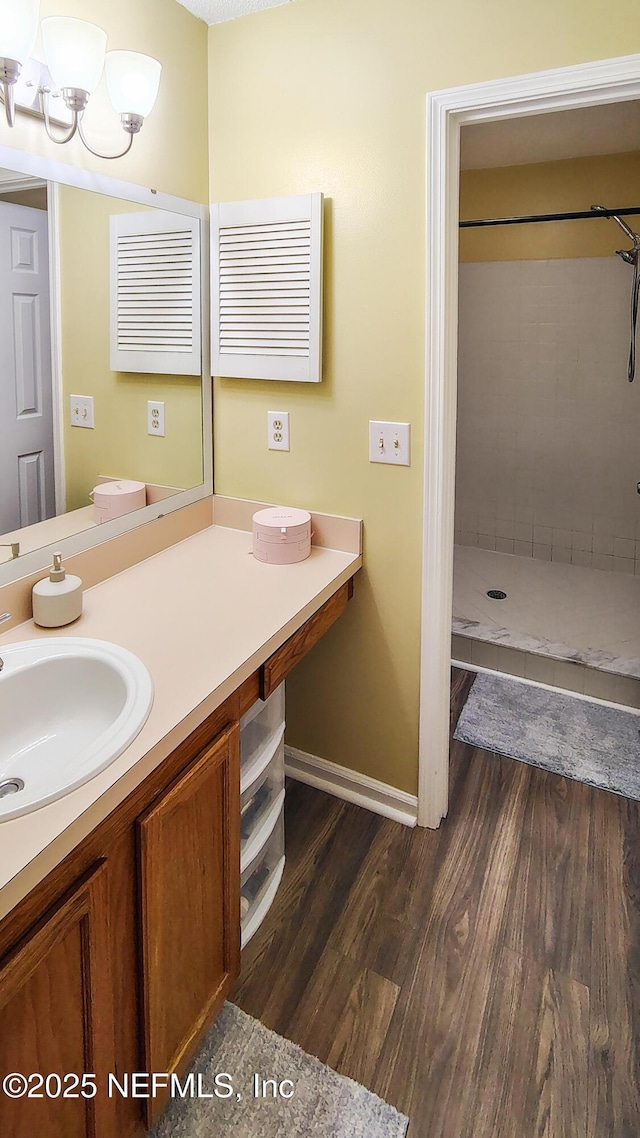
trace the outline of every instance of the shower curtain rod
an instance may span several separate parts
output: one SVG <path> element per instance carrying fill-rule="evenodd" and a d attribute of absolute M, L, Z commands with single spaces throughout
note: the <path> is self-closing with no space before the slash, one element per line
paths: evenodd
<path fill-rule="evenodd" d="M 498 218 L 467 220 L 462 220 L 458 223 L 460 228 L 486 227 L 569 220 L 595 218 L 610 218 L 616 215 L 621 216 L 640 215 L 640 207 L 619 209 L 608 209 L 565 212 Z"/>

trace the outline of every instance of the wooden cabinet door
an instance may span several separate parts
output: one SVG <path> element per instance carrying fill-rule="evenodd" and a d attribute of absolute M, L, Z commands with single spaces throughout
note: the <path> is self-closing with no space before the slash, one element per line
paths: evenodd
<path fill-rule="evenodd" d="M 144 1071 L 169 1073 L 185 1069 L 205 1031 L 219 1009 L 239 971 L 240 948 L 239 729 L 236 724 L 211 744 L 138 820 L 141 913 L 144 1060 Z M 148 1124 L 154 1123 L 164 1109 L 167 1094 L 147 1101 Z"/>
<path fill-rule="evenodd" d="M 54 1076 L 46 1088 L 55 1095 L 58 1086 L 55 1076 L 95 1074 L 99 1093 L 93 1098 L 46 1097 L 45 1087 L 32 1080 L 31 1091 L 43 1097 L 23 1097 L 12 1100 L 0 1091 L 0 1134 L 5 1138 L 95 1138 L 112 1133 L 112 1105 L 105 1092 L 107 1073 L 113 1070 L 113 1022 L 106 895 L 107 861 L 99 861 L 75 884 L 33 930 L 0 962 L 0 1076 L 15 1072 L 24 1075 Z M 67 1081 L 61 1091 L 80 1091 Z"/>

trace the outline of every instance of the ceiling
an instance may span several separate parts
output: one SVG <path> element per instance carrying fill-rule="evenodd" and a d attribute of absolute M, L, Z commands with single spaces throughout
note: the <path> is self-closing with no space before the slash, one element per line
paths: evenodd
<path fill-rule="evenodd" d="M 461 169 L 489 168 L 608 154 L 640 151 L 640 103 L 631 101 L 510 119 L 461 127 Z"/>
<path fill-rule="evenodd" d="M 210 25 L 228 21 L 254 12 L 292 2 L 292 0 L 177 0 L 180 4 L 189 10 L 194 15 Z"/>

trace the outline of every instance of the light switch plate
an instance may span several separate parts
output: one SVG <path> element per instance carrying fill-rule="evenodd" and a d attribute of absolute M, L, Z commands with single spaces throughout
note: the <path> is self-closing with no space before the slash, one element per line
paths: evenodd
<path fill-rule="evenodd" d="M 371 462 L 410 466 L 410 424 L 378 421 L 369 421 L 369 458 Z"/>
<path fill-rule="evenodd" d="M 94 428 L 94 402 L 93 397 L 72 394 L 70 397 L 70 422 L 72 426 L 87 428 Z"/>

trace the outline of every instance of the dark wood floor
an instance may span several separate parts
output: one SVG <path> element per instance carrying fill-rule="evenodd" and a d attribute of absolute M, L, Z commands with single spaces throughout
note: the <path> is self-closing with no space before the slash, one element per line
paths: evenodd
<path fill-rule="evenodd" d="M 412 830 L 298 783 L 289 785 L 287 804 L 287 863 L 282 885 L 270 916 L 244 953 L 242 978 L 234 999 L 242 1008 L 341 1072 L 368 1086 L 410 1117 L 409 1138 L 637 1138 L 640 1133 L 640 804 L 456 742 L 452 744 L 450 815 L 438 831 Z M 462 705 L 471 677 L 460 671 L 454 677 L 453 719 Z"/>

